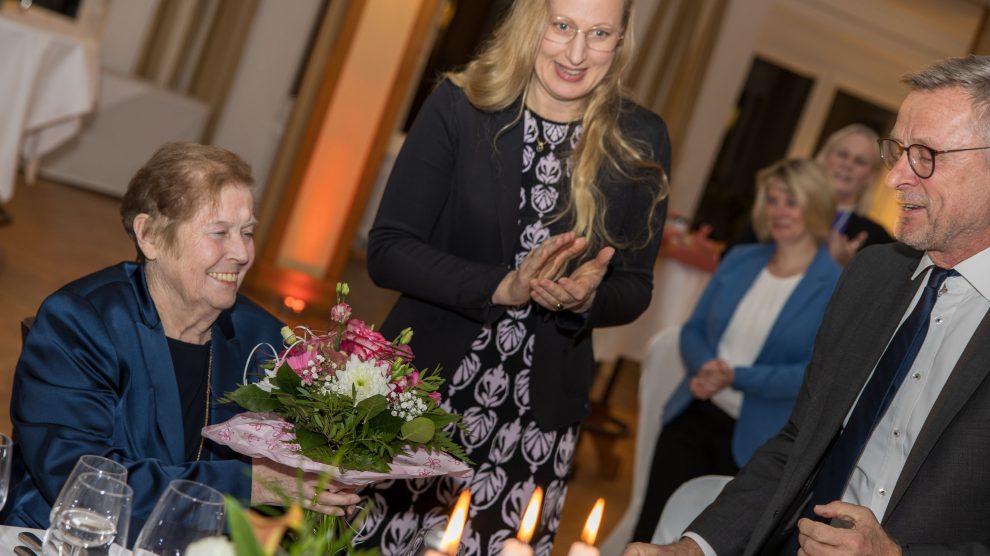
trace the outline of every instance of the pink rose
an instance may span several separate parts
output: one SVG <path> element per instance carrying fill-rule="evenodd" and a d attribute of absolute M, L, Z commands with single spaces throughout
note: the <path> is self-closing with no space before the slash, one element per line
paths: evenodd
<path fill-rule="evenodd" d="M 373 330 L 363 321 L 356 319 L 352 319 L 348 321 L 340 343 L 340 348 L 344 353 L 355 355 L 362 361 L 373 359 L 388 361 L 398 358 L 408 361 L 412 359 L 412 351 L 406 346 L 395 346 L 384 338 L 382 334 Z"/>
<path fill-rule="evenodd" d="M 428 397 L 430 398 L 439 406 L 441 402 L 441 396 L 439 392 L 435 391 L 428 393 Z"/>

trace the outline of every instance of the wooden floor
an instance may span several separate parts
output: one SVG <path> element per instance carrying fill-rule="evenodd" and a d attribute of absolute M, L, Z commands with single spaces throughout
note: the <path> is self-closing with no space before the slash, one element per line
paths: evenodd
<path fill-rule="evenodd" d="M 120 261 L 133 258 L 133 247 L 120 225 L 119 200 L 84 190 L 42 181 L 33 186 L 18 184 L 15 197 L 7 207 L 14 219 L 13 224 L 0 228 L 0 407 L 9 408 L 11 378 L 20 350 L 20 321 L 33 313 L 47 294 L 75 278 Z M 614 457 L 603 463 L 588 438 L 582 438 L 575 457 L 575 466 L 553 555 L 565 556 L 569 545 L 578 539 L 583 522 L 597 497 L 602 496 L 607 501 L 601 541 L 620 517 L 628 501 L 636 417 L 638 370 L 635 365 L 624 365 L 620 371 L 610 401 L 614 414 L 633 427 L 629 438 L 619 439 L 613 451 Z M 343 279 L 351 284 L 355 315 L 370 322 L 380 322 L 396 297 L 394 293 L 376 288 L 365 274 L 363 261 L 355 259 L 348 264 Z M 310 308 L 301 317 L 287 313 L 272 299 L 256 299 L 288 321 L 320 318 L 325 308 Z M 0 409 L 0 431 L 10 432 L 8 412 Z M 616 475 L 610 481 L 603 478 L 602 471 Z"/>

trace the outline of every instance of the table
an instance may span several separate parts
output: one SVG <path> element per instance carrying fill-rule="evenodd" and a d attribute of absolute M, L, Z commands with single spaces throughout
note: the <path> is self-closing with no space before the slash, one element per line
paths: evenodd
<path fill-rule="evenodd" d="M 4 106 L 0 110 L 0 203 L 8 202 L 12 198 L 19 156 L 25 159 L 25 174 L 29 184 L 33 181 L 40 157 L 54 149 L 76 134 L 81 129 L 82 117 L 95 109 L 99 68 L 97 39 L 77 26 L 35 10 L 23 12 L 8 7 L 0 12 L 0 94 Z"/>
<path fill-rule="evenodd" d="M 596 359 L 600 362 L 613 362 L 620 358 L 641 362 L 644 357 L 644 351 L 649 342 L 656 334 L 669 327 L 682 325 L 688 319 L 711 276 L 711 273 L 676 259 L 660 256 L 654 268 L 654 290 L 650 305 L 644 313 L 632 323 L 616 327 L 595 329 L 593 333 L 594 351 Z"/>
<path fill-rule="evenodd" d="M 18 527 L 4 525 L 0 525 L 0 556 L 14 556 L 13 548 L 17 546 L 24 544 L 17 539 L 17 535 L 23 531 L 32 531 L 42 539 L 44 535 L 44 530 L 33 529 Z"/>

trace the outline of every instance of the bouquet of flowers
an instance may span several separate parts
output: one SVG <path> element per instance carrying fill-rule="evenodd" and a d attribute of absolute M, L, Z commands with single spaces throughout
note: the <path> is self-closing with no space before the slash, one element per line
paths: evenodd
<path fill-rule="evenodd" d="M 469 473 L 469 460 L 462 447 L 452 440 L 449 430 L 452 426 L 462 427 L 460 416 L 441 409 L 439 389 L 443 382 L 437 369 L 424 371 L 412 366 L 411 329 L 403 330 L 397 339 L 388 342 L 374 327 L 351 317 L 351 307 L 345 302 L 350 288 L 345 284 L 337 284 L 337 302 L 330 311 L 332 330 L 320 334 L 304 327 L 281 330 L 285 346 L 261 366 L 260 381 L 240 386 L 223 400 L 236 403 L 253 413 L 241 414 L 230 421 L 204 429 L 203 435 L 251 456 L 262 456 L 308 471 L 330 471 L 340 483 L 358 485 L 387 478 Z"/>

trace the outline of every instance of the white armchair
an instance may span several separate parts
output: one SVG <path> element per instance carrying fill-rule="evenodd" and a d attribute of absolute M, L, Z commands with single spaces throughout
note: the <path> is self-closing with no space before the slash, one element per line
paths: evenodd
<path fill-rule="evenodd" d="M 685 373 L 679 350 L 680 325 L 659 331 L 649 342 L 642 362 L 639 389 L 639 411 L 636 435 L 635 458 L 630 502 L 622 518 L 601 546 L 602 554 L 620 554 L 630 539 L 641 509 L 648 479 L 654 450 L 661 428 L 661 418 L 663 406 Z"/>

